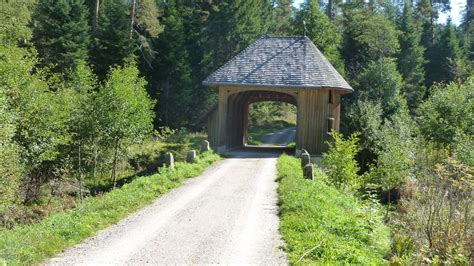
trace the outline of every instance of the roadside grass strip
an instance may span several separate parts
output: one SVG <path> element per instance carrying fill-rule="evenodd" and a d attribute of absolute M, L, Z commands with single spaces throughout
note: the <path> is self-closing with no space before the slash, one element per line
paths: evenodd
<path fill-rule="evenodd" d="M 86 198 L 78 207 L 53 215 L 35 224 L 16 227 L 10 230 L 0 230 L 0 265 L 7 264 L 38 264 L 51 257 L 75 245 L 92 236 L 98 231 L 116 223 L 130 214 L 140 209 L 162 195 L 181 184 L 188 178 L 198 176 L 210 165 L 219 159 L 218 155 L 211 153 L 207 153 L 200 156 L 197 162 L 193 164 L 177 163 L 175 171 L 164 167 L 159 173 L 149 176 L 139 177 L 130 183 L 119 188 L 99 196 Z"/>
<path fill-rule="evenodd" d="M 316 171 L 315 181 L 304 179 L 302 173 L 299 159 L 286 155 L 282 155 L 278 162 L 279 195 L 280 231 L 286 244 L 285 248 L 291 264 L 318 264 L 343 265 L 347 264 L 370 265 L 379 265 L 389 263 L 383 258 L 388 254 L 390 247 L 390 231 L 383 221 L 381 213 L 374 203 L 368 204 L 355 197 L 352 193 L 340 191 L 324 181 L 325 177 L 323 171 Z"/>

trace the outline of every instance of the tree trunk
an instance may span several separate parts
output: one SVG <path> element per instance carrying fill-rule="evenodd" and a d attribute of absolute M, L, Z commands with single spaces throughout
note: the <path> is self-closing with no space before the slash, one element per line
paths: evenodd
<path fill-rule="evenodd" d="M 83 174 L 81 160 L 81 142 L 79 142 L 78 153 L 78 168 L 79 174 L 80 198 L 82 204 L 83 198 Z"/>
<path fill-rule="evenodd" d="M 133 28 L 135 20 L 136 3 L 136 0 L 132 0 L 131 13 L 130 24 L 131 22 L 130 27 L 130 39 L 132 39 L 133 35 Z"/>
<path fill-rule="evenodd" d="M 93 30 L 94 34 L 96 33 L 98 28 L 99 14 L 100 0 L 96 0 L 95 2 L 94 15 L 93 26 Z"/>
<path fill-rule="evenodd" d="M 119 139 L 116 139 L 115 145 L 115 149 L 113 165 L 112 173 L 113 187 L 115 190 L 116 186 L 116 168 L 118 155 L 119 145 Z"/>
<path fill-rule="evenodd" d="M 97 168 L 98 152 L 97 146 L 98 145 L 94 144 L 95 148 L 94 146 L 94 158 L 93 175 L 94 184 L 96 187 L 97 183 Z"/>

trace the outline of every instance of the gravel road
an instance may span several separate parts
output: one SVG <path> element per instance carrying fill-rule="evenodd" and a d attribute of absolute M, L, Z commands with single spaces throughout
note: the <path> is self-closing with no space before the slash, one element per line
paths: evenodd
<path fill-rule="evenodd" d="M 295 141 L 296 129 L 295 127 L 291 127 L 267 134 L 261 137 L 261 141 L 266 144 L 276 145 L 281 146 L 286 146 L 290 143 Z"/>
<path fill-rule="evenodd" d="M 220 161 L 198 177 L 190 179 L 182 186 L 163 196 L 147 207 L 99 233 L 83 243 L 46 262 L 47 265 L 92 265 L 111 264 L 115 265 L 158 264 L 247 264 L 276 265 L 287 264 L 286 256 L 280 249 L 283 244 L 278 231 L 279 221 L 277 214 L 277 199 L 276 166 L 277 154 L 245 152 L 241 151 L 230 154 L 231 158 Z"/>

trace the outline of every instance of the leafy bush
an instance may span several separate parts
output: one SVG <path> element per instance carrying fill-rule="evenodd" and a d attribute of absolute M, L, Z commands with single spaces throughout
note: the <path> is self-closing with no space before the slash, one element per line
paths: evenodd
<path fill-rule="evenodd" d="M 323 154 L 322 164 L 326 173 L 328 176 L 328 180 L 339 188 L 348 185 L 356 190 L 360 187 L 362 179 L 358 174 L 359 166 L 354 158 L 359 151 L 358 142 L 359 141 L 358 134 L 354 134 L 345 140 L 340 133 L 333 131 L 331 134 L 333 140 L 328 142 L 329 148 L 328 152 Z"/>
<path fill-rule="evenodd" d="M 391 202 L 390 191 L 394 189 L 398 189 L 411 174 L 413 159 L 413 151 L 414 143 L 412 136 L 414 130 L 414 126 L 407 112 L 398 112 L 385 120 L 385 122 L 375 134 L 374 138 L 375 140 L 373 148 L 376 157 L 375 164 L 370 167 L 370 171 L 366 175 L 365 182 L 370 183 L 370 186 L 374 185 L 381 188 L 385 191 L 388 191 L 388 201 Z"/>
<path fill-rule="evenodd" d="M 302 178 L 302 172 L 298 159 L 283 154 L 278 161 L 278 170 L 279 186 L 278 191 L 280 206 L 280 231 L 286 244 L 285 248 L 292 264 L 311 265 L 339 265 L 344 264 L 379 265 L 387 263 L 384 259 L 390 248 L 389 237 L 391 231 L 384 225 L 379 205 L 370 203 L 364 203 L 349 193 L 341 191 L 332 186 L 328 185 L 323 181 L 325 175 L 318 170 L 314 181 Z"/>
<path fill-rule="evenodd" d="M 418 111 L 419 115 L 418 120 L 422 133 L 427 139 L 439 144 L 450 146 L 456 143 L 456 136 L 474 136 L 474 77 L 472 77 L 463 84 L 452 83 L 447 85 L 437 85 L 432 88 L 433 92 L 432 96 L 421 105 Z"/>

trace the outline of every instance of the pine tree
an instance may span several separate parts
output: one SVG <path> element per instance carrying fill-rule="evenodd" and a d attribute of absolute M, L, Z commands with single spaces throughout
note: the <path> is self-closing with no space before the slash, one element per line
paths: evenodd
<path fill-rule="evenodd" d="M 458 67 L 460 64 L 460 56 L 459 41 L 457 37 L 456 30 L 449 18 L 448 21 L 441 33 L 438 41 L 433 46 L 430 51 L 427 67 L 430 72 L 427 76 L 427 86 L 430 86 L 437 82 L 451 82 L 460 75 Z"/>
<path fill-rule="evenodd" d="M 44 65 L 51 66 L 54 71 L 59 72 L 63 72 L 69 68 L 73 68 L 77 60 L 87 61 L 88 57 L 90 41 L 88 18 L 89 12 L 83 0 L 60 0 L 54 1 L 44 0 L 40 0 L 37 5 L 37 9 L 34 15 L 33 41 L 36 47 Z"/>
<path fill-rule="evenodd" d="M 163 17 L 163 23 L 166 29 L 162 34 L 158 40 L 157 45 L 160 56 L 158 59 L 159 84 L 160 90 L 159 94 L 161 99 L 157 107 L 161 122 L 166 126 L 176 127 L 174 128 L 185 126 L 189 119 L 188 115 L 193 111 L 188 108 L 188 103 L 192 102 L 191 93 L 193 86 L 191 69 L 189 59 L 189 52 L 186 46 L 185 17 L 186 12 L 184 7 L 180 6 L 173 1 L 170 1 L 167 6 Z"/>
<path fill-rule="evenodd" d="M 329 20 L 329 19 L 320 9 L 318 0 L 307 0 L 304 4 L 299 12 L 297 13 L 294 25 L 294 33 L 298 35 L 302 35 L 304 34 L 313 41 L 313 42 L 337 69 L 342 73 L 344 72 L 344 68 L 339 49 L 341 42 L 341 36 L 333 24 Z M 306 26 L 302 25 L 304 20 Z"/>
<path fill-rule="evenodd" d="M 403 90 L 404 94 L 407 99 L 409 107 L 412 109 L 416 108 L 422 100 L 425 93 L 424 80 L 424 68 L 423 70 L 424 60 L 423 56 L 424 50 L 420 43 L 421 31 L 417 28 L 414 20 L 411 2 L 406 1 L 400 21 L 399 27 L 402 33 L 399 36 L 400 48 L 400 52 L 398 55 L 398 70 L 405 81 Z"/>
<path fill-rule="evenodd" d="M 465 12 L 463 16 L 463 22 L 461 26 L 463 35 L 463 52 L 466 59 L 469 64 L 469 61 L 474 69 L 474 11 L 474 0 L 467 0 Z"/>
<path fill-rule="evenodd" d="M 292 15 L 293 11 L 293 6 L 294 0 L 276 0 L 275 3 L 276 5 L 273 10 L 273 16 L 272 23 L 270 31 L 272 34 L 279 35 L 289 35 L 291 32 Z"/>
<path fill-rule="evenodd" d="M 106 0 L 101 3 L 100 8 L 98 26 L 94 44 L 92 61 L 97 75 L 103 79 L 108 71 L 109 68 L 115 65 L 121 64 L 126 57 L 133 55 L 137 47 L 135 38 L 130 38 L 130 16 L 129 7 L 126 1 L 118 0 Z"/>
<path fill-rule="evenodd" d="M 268 32 L 271 20 L 272 3 L 268 0 L 224 0 L 217 3 L 210 15 L 206 29 L 206 41 L 207 51 L 206 56 L 207 64 L 214 70 L 221 66 L 236 54 L 244 49 L 253 42 L 260 36 Z"/>
<path fill-rule="evenodd" d="M 399 33 L 394 23 L 386 18 L 384 14 L 375 13 L 365 8 L 354 8 L 350 6 L 345 6 L 344 15 L 344 31 L 343 35 L 344 37 L 342 55 L 345 62 L 346 72 L 350 78 L 354 78 L 373 61 L 380 61 L 393 56 L 399 51 L 399 46 L 398 37 Z"/>

